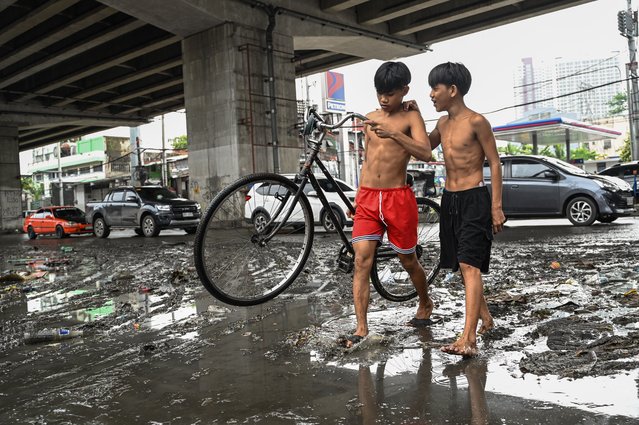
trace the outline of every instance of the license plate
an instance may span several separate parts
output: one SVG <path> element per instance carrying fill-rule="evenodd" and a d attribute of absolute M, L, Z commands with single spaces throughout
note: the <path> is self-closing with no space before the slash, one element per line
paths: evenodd
<path fill-rule="evenodd" d="M 629 206 L 633 206 L 634 204 L 634 197 L 627 197 L 626 200 L 627 205 Z"/>
<path fill-rule="evenodd" d="M 184 212 L 183 215 L 183 217 L 193 217 L 193 213 L 191 212 Z"/>

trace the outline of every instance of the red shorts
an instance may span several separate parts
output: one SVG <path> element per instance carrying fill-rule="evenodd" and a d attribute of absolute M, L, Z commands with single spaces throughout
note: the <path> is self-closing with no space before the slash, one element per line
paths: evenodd
<path fill-rule="evenodd" d="M 368 240 L 375 240 L 381 242 L 386 230 L 390 245 L 397 253 L 410 254 L 415 251 L 417 240 L 418 214 L 416 200 L 412 189 L 408 186 L 403 187 L 379 189 L 361 187 L 356 198 L 356 211 L 352 233 L 352 243 Z"/>

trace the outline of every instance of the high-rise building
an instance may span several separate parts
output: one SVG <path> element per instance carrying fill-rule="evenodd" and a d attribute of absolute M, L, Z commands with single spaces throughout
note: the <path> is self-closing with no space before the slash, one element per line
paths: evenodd
<path fill-rule="evenodd" d="M 518 68 L 514 77 L 514 90 L 516 103 L 523 106 L 517 107 L 516 112 L 519 119 L 536 109 L 552 107 L 563 115 L 575 115 L 578 119 L 589 121 L 596 120 L 610 116 L 608 102 L 618 93 L 626 90 L 625 84 L 619 81 L 623 79 L 619 57 L 617 55 L 607 58 L 581 59 L 556 58 L 552 62 L 536 61 L 531 58 L 523 58 L 521 64 Z"/>

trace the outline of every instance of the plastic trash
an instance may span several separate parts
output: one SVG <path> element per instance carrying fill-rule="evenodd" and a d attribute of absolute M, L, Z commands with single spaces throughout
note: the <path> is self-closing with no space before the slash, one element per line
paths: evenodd
<path fill-rule="evenodd" d="M 25 333 L 24 335 L 25 343 L 32 344 L 46 342 L 55 342 L 74 338 L 83 336 L 83 331 L 77 330 L 72 330 L 64 328 L 60 328 L 58 329 L 51 329 L 43 330 L 39 332 L 35 333 Z"/>
<path fill-rule="evenodd" d="M 454 278 L 455 277 L 454 273 L 450 272 L 448 272 L 443 280 L 443 283 L 447 283 L 451 282 Z"/>
<path fill-rule="evenodd" d="M 550 268 L 554 270 L 556 270 L 560 268 L 561 266 L 559 262 L 558 261 L 554 261 L 550 263 Z"/>

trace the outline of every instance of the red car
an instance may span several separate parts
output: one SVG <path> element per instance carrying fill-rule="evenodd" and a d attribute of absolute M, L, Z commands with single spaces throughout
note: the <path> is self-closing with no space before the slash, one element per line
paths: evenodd
<path fill-rule="evenodd" d="M 29 239 L 34 239 L 40 234 L 55 234 L 59 239 L 71 234 L 93 233 L 93 225 L 87 224 L 85 214 L 82 210 L 72 206 L 52 206 L 39 209 L 34 213 L 25 218 L 23 226 L 23 230 L 28 234 Z"/>

